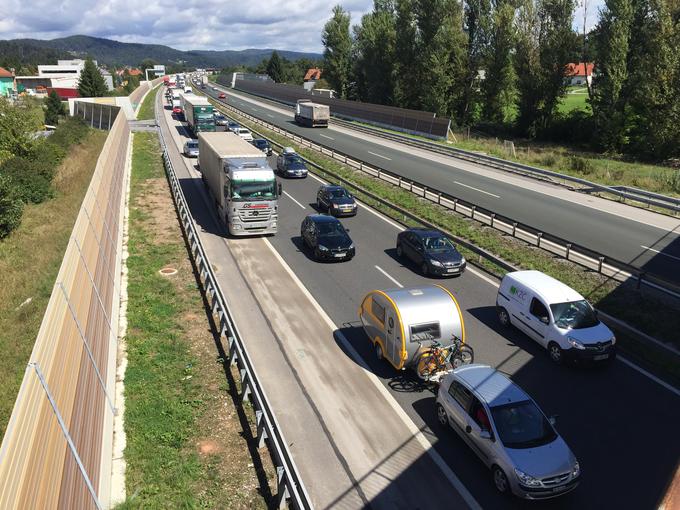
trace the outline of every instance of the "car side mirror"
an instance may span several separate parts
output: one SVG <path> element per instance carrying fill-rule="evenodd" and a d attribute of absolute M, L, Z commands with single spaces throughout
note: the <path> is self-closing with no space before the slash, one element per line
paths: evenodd
<path fill-rule="evenodd" d="M 547 325 L 549 324 L 549 318 L 547 317 L 542 317 L 541 316 L 540 321 L 543 323 Z"/>
<path fill-rule="evenodd" d="M 281 195 L 283 190 L 282 183 L 280 182 L 276 183 L 278 184 L 278 194 Z"/>
<path fill-rule="evenodd" d="M 491 440 L 492 437 L 490 431 L 482 429 L 480 433 L 480 438 L 482 439 Z"/>
<path fill-rule="evenodd" d="M 348 234 L 350 231 L 350 229 L 346 228 L 345 229 L 345 230 Z"/>
<path fill-rule="evenodd" d="M 558 415 L 551 415 L 549 419 L 549 421 L 552 426 L 556 426 Z"/>

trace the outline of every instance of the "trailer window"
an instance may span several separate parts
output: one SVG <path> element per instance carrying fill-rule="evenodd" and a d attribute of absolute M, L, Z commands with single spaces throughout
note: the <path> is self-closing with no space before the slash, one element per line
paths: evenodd
<path fill-rule="evenodd" d="M 385 318 L 385 308 L 378 303 L 377 303 L 375 299 L 372 299 L 371 307 L 371 311 L 372 313 L 380 322 L 384 324 Z"/>
<path fill-rule="evenodd" d="M 410 331 L 411 331 L 410 340 L 412 342 L 417 342 L 437 340 L 441 337 L 440 325 L 439 322 L 431 322 L 433 323 L 428 323 L 411 326 Z"/>

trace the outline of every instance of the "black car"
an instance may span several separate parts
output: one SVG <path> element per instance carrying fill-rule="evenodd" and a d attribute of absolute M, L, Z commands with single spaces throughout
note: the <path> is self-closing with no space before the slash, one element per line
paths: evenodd
<path fill-rule="evenodd" d="M 397 255 L 409 259 L 419 266 L 423 275 L 430 275 L 451 276 L 460 275 L 464 272 L 466 265 L 465 259 L 446 236 L 437 230 L 418 228 L 410 228 L 398 234 L 396 246 Z"/>
<path fill-rule="evenodd" d="M 355 248 L 351 239 L 339 220 L 334 217 L 325 215 L 309 215 L 303 221 L 301 225 L 301 237 L 305 246 L 313 250 L 315 259 L 320 260 L 351 260 L 355 254 Z"/>
<path fill-rule="evenodd" d="M 322 185 L 317 192 L 317 200 L 316 202 L 318 211 L 325 210 L 335 216 L 353 216 L 357 214 L 357 205 L 355 199 L 346 189 L 341 186 L 333 185 Z"/>
<path fill-rule="evenodd" d="M 272 148 L 269 142 L 265 139 L 255 139 L 250 142 L 250 143 L 257 148 L 263 152 L 268 156 L 272 156 Z"/>
<path fill-rule="evenodd" d="M 303 159 L 299 155 L 292 153 L 294 154 L 282 154 L 277 157 L 277 170 L 279 174 L 285 177 L 291 177 L 304 178 L 308 176 L 308 171 Z"/>

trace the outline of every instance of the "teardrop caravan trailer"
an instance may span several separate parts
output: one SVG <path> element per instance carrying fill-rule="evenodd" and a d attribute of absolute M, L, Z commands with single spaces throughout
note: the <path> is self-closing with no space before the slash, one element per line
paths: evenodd
<path fill-rule="evenodd" d="M 437 285 L 427 285 L 419 287 L 384 290 L 373 290 L 366 295 L 359 310 L 359 316 L 364 330 L 373 344 L 378 357 L 384 357 L 398 370 L 412 366 L 423 349 L 429 347 L 435 340 L 444 345 L 450 344 L 454 335 L 465 342 L 465 331 L 462 313 L 454 296 L 444 287 Z"/>

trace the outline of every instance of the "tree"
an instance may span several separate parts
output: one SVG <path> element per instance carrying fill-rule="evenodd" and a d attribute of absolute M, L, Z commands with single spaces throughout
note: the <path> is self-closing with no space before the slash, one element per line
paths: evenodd
<path fill-rule="evenodd" d="M 573 0 L 523 0 L 519 8 L 517 18 L 516 72 L 518 77 L 518 127 L 523 134 L 535 136 L 550 126 L 555 116 L 559 101 L 566 90 L 565 75 L 566 67 L 576 45 L 574 33 L 571 28 L 574 8 Z"/>
<path fill-rule="evenodd" d="M 396 35 L 395 42 L 394 105 L 406 108 L 416 108 L 419 103 L 419 86 L 420 82 L 419 69 L 417 65 L 420 43 L 414 10 L 416 0 L 395 0 L 395 11 L 396 15 L 395 24 Z"/>
<path fill-rule="evenodd" d="M 357 91 L 360 99 L 369 102 L 383 104 L 392 104 L 394 99 L 395 43 L 396 33 L 394 5 L 391 0 L 376 0 L 374 6 L 374 12 L 364 15 L 360 25 L 354 27 L 355 35 L 355 63 L 354 72 L 357 84 Z"/>
<path fill-rule="evenodd" d="M 16 196 L 16 192 L 10 179 L 0 173 L 0 239 L 5 237 L 20 225 L 24 203 Z"/>
<path fill-rule="evenodd" d="M 83 69 L 81 73 L 78 85 L 78 90 L 81 97 L 100 97 L 105 95 L 107 91 L 107 88 L 103 77 L 99 70 L 92 60 L 91 58 L 87 58 Z"/>
<path fill-rule="evenodd" d="M 45 120 L 45 124 L 54 126 L 58 125 L 59 121 L 59 117 L 63 114 L 63 106 L 59 97 L 56 92 L 52 90 L 49 95 L 46 102 Z"/>
<path fill-rule="evenodd" d="M 349 28 L 350 24 L 350 16 L 339 4 L 333 8 L 331 19 L 325 24 L 322 35 L 322 42 L 324 46 L 324 76 L 336 91 L 341 98 L 347 98 L 350 84 L 350 79 L 352 44 Z"/>
<path fill-rule="evenodd" d="M 515 14 L 515 7 L 508 0 L 500 0 L 496 4 L 492 17 L 492 25 L 489 38 L 489 44 L 486 50 L 486 69 L 485 78 L 481 85 L 482 99 L 482 118 L 493 123 L 502 124 L 509 120 L 509 113 L 515 100 L 516 90 L 515 85 L 516 77 L 512 58 L 516 37 L 514 24 Z"/>
<path fill-rule="evenodd" d="M 492 21 L 490 0 L 467 0 L 465 4 L 465 30 L 467 34 L 467 67 L 463 83 L 462 100 L 459 105 L 458 116 L 460 124 L 471 125 L 478 117 L 478 106 L 480 102 L 479 85 L 479 72 L 483 66 L 491 31 Z"/>
<path fill-rule="evenodd" d="M 0 97 L 0 162 L 1 162 L 13 156 L 27 156 L 32 149 L 34 142 L 32 134 L 38 128 L 34 119 L 31 118 L 29 110 L 20 108 L 13 106 L 5 99 Z M 39 122 L 42 122 L 43 118 L 41 113 Z"/>
<path fill-rule="evenodd" d="M 139 67 L 142 72 L 144 76 L 147 69 L 153 69 L 156 64 L 157 66 L 157 62 L 152 59 L 148 58 L 143 60 L 142 61 Z"/>
<path fill-rule="evenodd" d="M 284 81 L 284 73 L 281 59 L 277 51 L 273 51 L 271 56 L 267 64 L 266 68 L 266 72 L 272 80 L 277 83 L 280 83 Z"/>
<path fill-rule="evenodd" d="M 626 108 L 627 101 L 623 91 L 628 78 L 628 58 L 633 18 L 633 6 L 631 0 L 606 0 L 597 31 L 597 43 L 599 58 L 597 65 L 597 74 L 593 86 L 593 97 L 591 102 L 600 145 L 604 150 L 620 151 L 627 142 L 627 133 L 628 125 Z"/>

